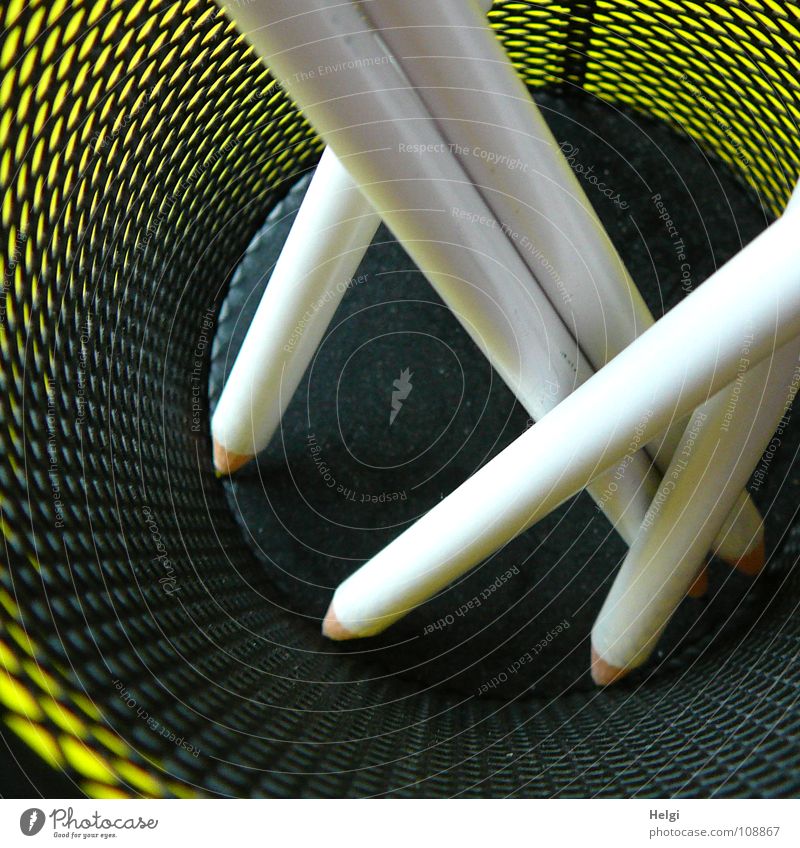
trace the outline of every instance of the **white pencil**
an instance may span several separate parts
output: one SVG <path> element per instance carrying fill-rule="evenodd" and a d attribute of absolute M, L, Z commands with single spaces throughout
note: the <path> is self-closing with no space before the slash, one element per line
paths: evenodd
<path fill-rule="evenodd" d="M 229 9 L 248 37 L 305 112 L 355 176 L 359 186 L 499 374 L 534 419 L 540 419 L 592 373 L 581 351 L 480 195 L 448 149 L 425 108 L 396 67 L 392 57 L 350 4 L 338 5 L 333 0 L 261 1 Z M 646 455 L 639 450 L 626 464 L 626 472 L 616 481 L 614 469 L 591 485 L 590 493 L 629 545 L 635 537 L 659 483 Z M 404 150 L 425 150 L 426 156 Z M 337 69 L 322 74 L 317 68 Z"/>
<path fill-rule="evenodd" d="M 211 423 L 216 470 L 226 474 L 237 470 L 268 445 L 381 221 L 331 150 L 324 151 L 218 402 Z"/>
<path fill-rule="evenodd" d="M 361 4 L 367 18 L 375 24 L 438 125 L 460 164 L 479 188 L 492 212 L 513 233 L 522 257 L 594 368 L 601 368 L 655 321 L 539 110 L 474 0 L 368 0 Z M 745 492 L 713 546 L 721 557 L 749 572 L 763 565 L 763 524 L 759 512 Z M 662 472 L 666 471 L 684 432 L 685 422 L 675 421 L 650 449 Z M 713 424 L 721 425 L 725 410 L 718 410 Z"/>
<path fill-rule="evenodd" d="M 215 470 L 227 475 L 241 468 L 268 445 L 292 397 L 340 303 L 381 221 L 330 148 L 324 151 L 248 332 L 224 387 L 211 421 Z M 492 3 L 484 0 L 486 12 Z"/>
<path fill-rule="evenodd" d="M 800 375 L 800 336 L 744 374 L 696 410 L 637 539 L 629 551 L 600 612 L 592 632 L 592 676 L 598 685 L 608 685 L 647 661 L 670 618 L 702 566 L 710 539 L 716 534 L 736 496 L 737 486 L 746 484 L 798 390 Z M 800 208 L 800 187 L 787 208 L 787 215 Z M 729 417 L 724 428 L 715 426 L 721 415 Z M 760 282 L 754 278 L 752 285 L 756 289 Z"/>
<path fill-rule="evenodd" d="M 751 366 L 800 334 L 800 242 L 797 238 L 798 214 L 792 209 L 558 406 L 339 586 L 323 623 L 323 633 L 337 640 L 379 633 L 537 521 L 585 485 L 599 468 L 607 468 L 623 454 L 633 438 L 646 440 L 664 429 L 674 415 L 685 415 L 736 378 L 744 346 Z"/>

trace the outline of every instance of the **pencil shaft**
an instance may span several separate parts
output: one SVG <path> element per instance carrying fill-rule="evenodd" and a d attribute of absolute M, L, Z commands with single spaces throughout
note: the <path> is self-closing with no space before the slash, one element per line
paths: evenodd
<path fill-rule="evenodd" d="M 348 168 L 356 182 L 504 380 L 535 420 L 542 417 L 592 373 L 575 341 L 467 175 L 452 156 L 421 101 L 398 70 L 391 55 L 350 4 L 306 0 L 302 2 L 256 2 L 231 10 L 256 48 Z M 592 494 L 628 543 L 634 539 L 658 482 L 645 454 L 634 455 L 624 479 L 609 487 L 610 480 L 595 482 Z M 336 70 L 320 74 L 319 68 Z"/>
<path fill-rule="evenodd" d="M 381 221 L 331 150 L 326 150 L 321 159 L 231 371 L 212 419 L 213 439 L 233 453 L 251 457 L 266 447 L 275 431 Z"/>
<path fill-rule="evenodd" d="M 366 0 L 361 4 L 365 14 L 377 27 L 442 132 L 452 152 L 479 189 L 493 212 L 511 234 L 513 243 L 595 370 L 601 368 L 655 321 L 539 109 L 473 0 L 402 0 Z M 734 561 L 746 553 L 760 533 L 761 517 L 746 492 L 714 547 L 725 558 Z M 674 420 L 649 448 L 662 472 L 666 471 L 683 434 L 686 421 Z"/>
<path fill-rule="evenodd" d="M 402 0 L 366 0 L 362 5 L 365 15 L 375 24 L 440 129 L 452 151 L 500 221 L 517 234 L 516 245 L 529 244 L 531 249 L 519 251 L 595 369 L 601 368 L 655 321 L 537 106 L 473 0 Z"/>
<path fill-rule="evenodd" d="M 800 248 L 796 237 L 797 217 L 785 215 L 568 398 L 350 577 L 337 590 L 332 605 L 343 628 L 363 636 L 384 629 L 541 518 L 625 453 L 632 441 L 645 440 L 663 430 L 673 415 L 684 415 L 734 380 L 745 345 L 750 367 L 800 333 Z"/>

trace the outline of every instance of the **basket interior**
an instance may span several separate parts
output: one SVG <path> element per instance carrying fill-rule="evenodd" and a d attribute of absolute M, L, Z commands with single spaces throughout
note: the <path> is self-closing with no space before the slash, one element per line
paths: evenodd
<path fill-rule="evenodd" d="M 364 660 L 322 644 L 315 621 L 304 622 L 264 600 L 272 596 L 274 578 L 253 553 L 211 468 L 206 390 L 211 344 L 222 298 L 246 248 L 274 206 L 319 155 L 320 143 L 222 13 L 208 0 L 182 2 L 12 3 L 0 7 L 5 38 L 0 58 L 0 92 L 3 294 L 0 339 L 3 563 L 0 567 L 0 693 L 6 724 L 55 769 L 63 769 L 89 794 L 363 795 L 368 794 L 786 794 L 797 790 L 798 776 L 788 764 L 797 753 L 798 620 L 795 615 L 797 532 L 787 531 L 770 578 L 779 590 L 746 635 L 695 658 L 683 674 L 663 675 L 634 690 L 566 693 L 559 698 L 474 698 L 453 689 L 433 692 L 397 675 L 365 674 Z M 654 2 L 498 3 L 489 16 L 527 85 L 569 97 L 579 92 L 663 121 L 724 162 L 749 189 L 765 217 L 779 212 L 800 169 L 797 121 L 800 114 L 800 5 L 765 3 Z"/>

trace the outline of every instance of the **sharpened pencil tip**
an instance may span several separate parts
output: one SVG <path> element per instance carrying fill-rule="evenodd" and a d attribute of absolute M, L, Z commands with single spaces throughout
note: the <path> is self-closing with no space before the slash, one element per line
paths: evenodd
<path fill-rule="evenodd" d="M 763 536 L 752 550 L 739 559 L 735 567 L 744 574 L 751 577 L 757 575 L 763 568 L 765 561 L 765 544 Z"/>
<path fill-rule="evenodd" d="M 242 455 L 227 451 L 227 449 L 215 440 L 213 442 L 213 457 L 214 465 L 218 473 L 224 475 L 230 475 L 249 462 L 253 457 L 249 455 Z"/>
<path fill-rule="evenodd" d="M 346 629 L 339 621 L 334 609 L 332 603 L 329 607 L 322 624 L 322 634 L 333 641 L 340 641 L 357 638 L 357 635 Z"/>
<path fill-rule="evenodd" d="M 606 686 L 612 684 L 627 674 L 627 669 L 616 667 L 611 665 L 601 658 L 593 645 L 591 651 L 591 675 L 596 685 L 601 686 Z"/>
<path fill-rule="evenodd" d="M 687 594 L 690 598 L 697 599 L 702 598 L 708 590 L 709 584 L 708 566 L 703 566 L 692 584 L 688 590 Z"/>

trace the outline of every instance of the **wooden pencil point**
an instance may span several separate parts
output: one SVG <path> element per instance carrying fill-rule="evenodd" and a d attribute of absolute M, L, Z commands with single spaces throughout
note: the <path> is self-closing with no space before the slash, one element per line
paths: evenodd
<path fill-rule="evenodd" d="M 342 641 L 357 638 L 357 634 L 353 633 L 345 628 L 340 622 L 334 610 L 333 603 L 329 607 L 322 624 L 322 634 L 333 641 Z"/>
<path fill-rule="evenodd" d="M 695 599 L 702 598 L 707 593 L 709 585 L 708 566 L 703 566 L 687 592 L 688 597 Z"/>
<path fill-rule="evenodd" d="M 213 442 L 213 459 L 215 468 L 220 475 L 230 475 L 248 463 L 253 457 L 249 455 L 243 455 L 227 451 L 227 449 L 215 440 Z"/>
<path fill-rule="evenodd" d="M 765 561 L 765 543 L 762 537 L 752 550 L 739 559 L 736 565 L 737 569 L 747 576 L 753 577 L 760 573 L 763 568 Z"/>
<path fill-rule="evenodd" d="M 601 686 L 607 686 L 612 684 L 623 677 L 628 673 L 627 669 L 616 667 L 611 665 L 601 658 L 593 645 L 591 651 L 591 672 L 592 678 L 596 685 Z"/>

